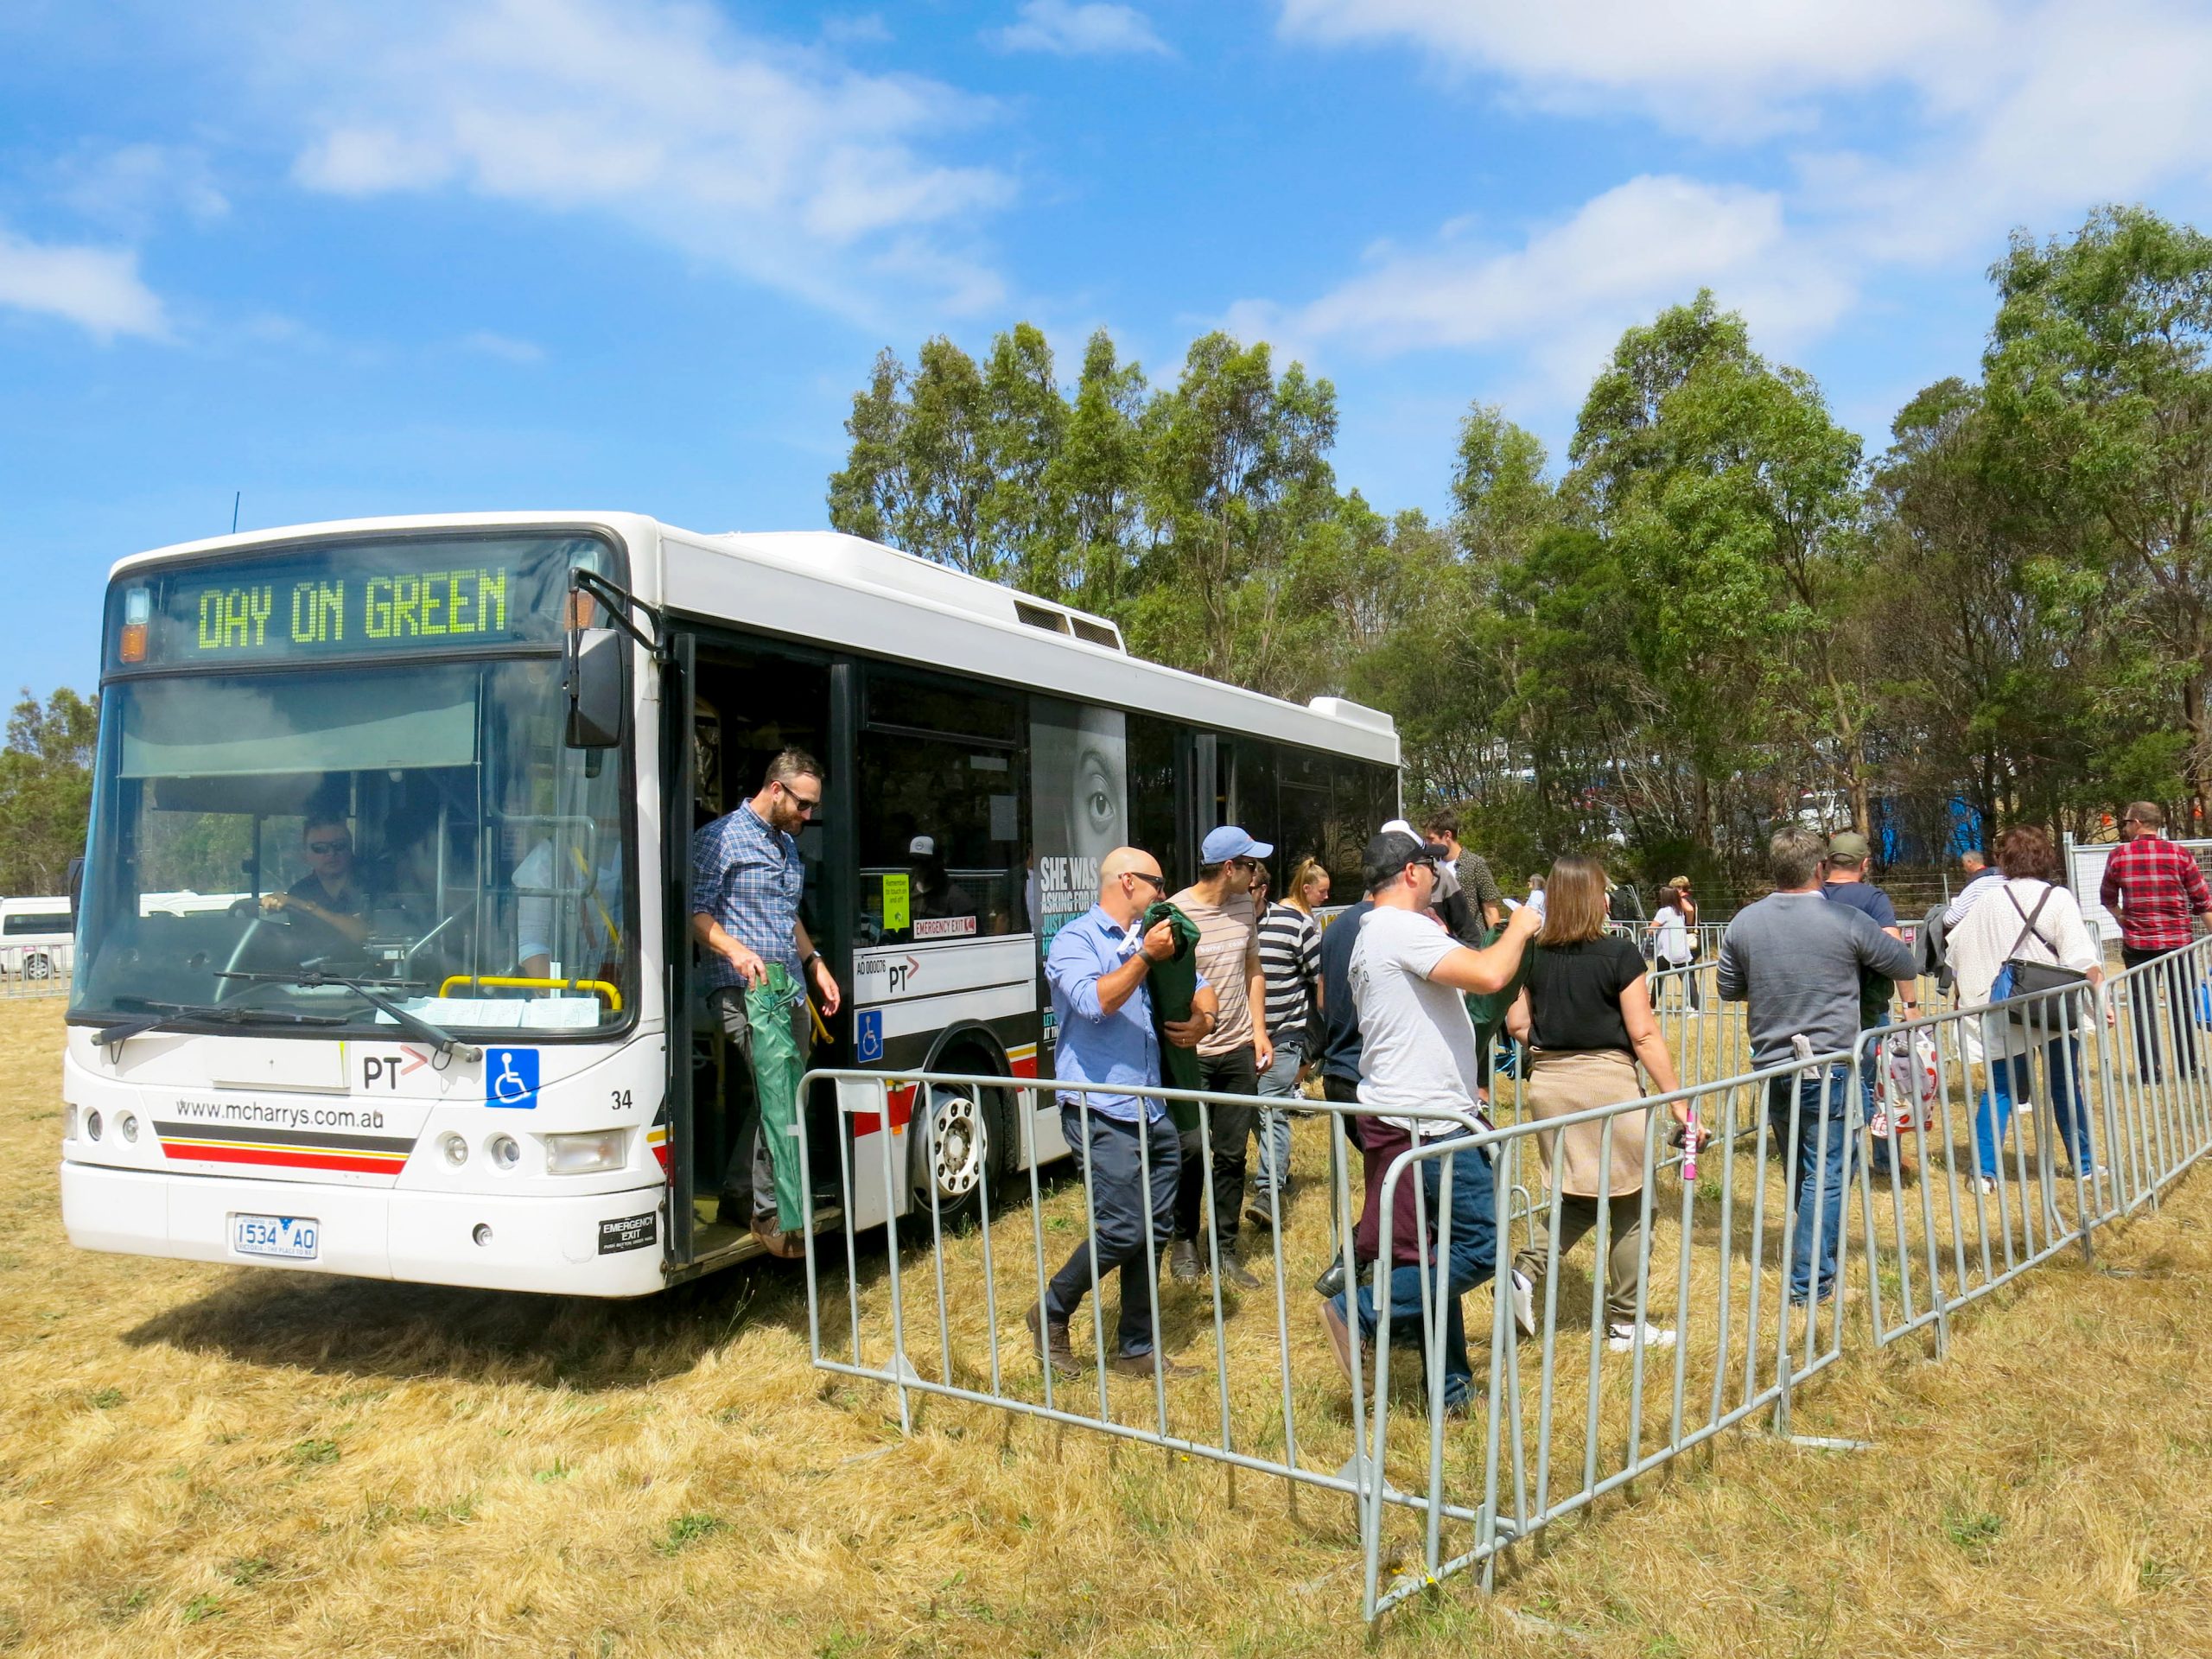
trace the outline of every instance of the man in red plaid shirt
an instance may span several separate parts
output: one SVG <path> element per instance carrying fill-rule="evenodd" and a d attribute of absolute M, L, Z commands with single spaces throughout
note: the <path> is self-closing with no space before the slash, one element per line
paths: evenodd
<path fill-rule="evenodd" d="M 2120 923 L 2123 964 L 2131 969 L 2188 946 L 2193 937 L 2192 916 L 2212 911 L 2212 893 L 2192 854 L 2163 837 L 2164 810 L 2153 803 L 2139 802 L 2129 804 L 2121 820 L 2122 844 L 2108 856 L 2099 899 Z M 2149 982 L 2155 975 L 2129 979 L 2137 1058 L 2143 1074 L 2156 1080 L 2163 1072 L 2156 1027 L 2157 1003 Z M 2177 981 L 2169 986 L 2167 1001 L 2179 1036 L 2179 1064 L 2185 1076 L 2196 1073 L 2196 1058 L 2189 988 Z"/>

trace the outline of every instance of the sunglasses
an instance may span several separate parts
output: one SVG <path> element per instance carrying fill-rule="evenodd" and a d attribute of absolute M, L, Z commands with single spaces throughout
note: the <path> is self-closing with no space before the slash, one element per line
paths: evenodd
<path fill-rule="evenodd" d="M 343 840 L 311 842 L 308 843 L 308 849 L 314 854 L 324 855 L 352 851 L 351 841 Z"/>
<path fill-rule="evenodd" d="M 1165 893 L 1165 882 L 1162 877 L 1140 871 L 1124 871 L 1124 874 L 1151 884 L 1156 891 Z"/>
<path fill-rule="evenodd" d="M 822 798 L 819 794 L 810 798 L 799 795 L 786 785 L 779 783 L 778 786 L 784 793 L 804 813 L 812 813 L 819 809 Z"/>

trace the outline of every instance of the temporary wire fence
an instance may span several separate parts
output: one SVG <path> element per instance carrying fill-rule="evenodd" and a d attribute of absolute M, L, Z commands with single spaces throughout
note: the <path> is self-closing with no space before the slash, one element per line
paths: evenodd
<path fill-rule="evenodd" d="M 75 945 L 71 941 L 0 944 L 0 999 L 66 996 L 69 994 L 74 966 Z"/>
<path fill-rule="evenodd" d="M 883 1133 L 839 1136 L 842 1183 L 851 1190 L 856 1156 L 878 1160 L 885 1191 L 916 1192 L 914 1210 L 889 1222 L 880 1267 L 849 1219 L 807 1243 L 808 1338 L 817 1366 L 893 1389 L 906 1427 L 931 1400 L 1031 1416 L 1217 1462 L 1245 1472 L 1351 1502 L 1360 1551 L 1362 1613 L 1370 1620 L 1438 1581 L 1473 1571 L 1486 1588 L 1512 1547 L 1729 1429 L 1749 1423 L 1790 1435 L 1794 1395 L 1866 1335 L 1879 1346 L 1924 1332 L 1941 1357 L 1957 1310 L 2148 1205 L 2212 1146 L 2212 1090 L 2199 1064 L 2212 1022 L 2212 939 L 2087 988 L 2055 989 L 1985 1009 L 1951 1010 L 1864 1033 L 1852 1049 L 1751 1069 L 1739 1009 L 1719 1002 L 1710 960 L 1653 975 L 1653 999 L 1685 1077 L 1708 1065 L 1737 1074 L 1545 1120 L 1529 1113 L 1522 1084 L 1495 1090 L 1503 1122 L 1441 1111 L 1389 1122 L 1357 1104 L 1131 1088 L 1112 1091 L 1192 1112 L 1210 1215 L 1217 1125 L 1287 1104 L 1318 1128 L 1328 1152 L 1321 1192 L 1268 1196 L 1269 1226 L 1243 1230 L 1254 1287 L 1237 1290 L 1220 1217 L 1205 1229 L 1203 1280 L 1154 1294 L 1127 1357 L 1103 1287 L 1090 1285 L 1068 1332 L 1074 1363 L 1046 1363 L 1028 1319 L 1072 1245 L 1102 1242 L 1097 1174 L 1048 1171 L 1051 1082 L 951 1074 L 811 1073 L 842 1116 L 875 1118 Z M 1004 1206 L 985 1182 L 965 1226 L 912 1173 L 933 1166 L 934 1116 L 924 1107 L 891 1134 L 896 1094 L 990 1090 L 1012 1103 L 1026 1205 Z M 1459 1306 L 1495 1264 L 1505 1284 L 1489 1299 L 1487 1355 L 1467 1353 Z M 1140 1263 L 1162 1261 L 1170 1240 L 1146 1205 Z M 1063 1111 L 1067 1134 L 1087 1143 L 1096 1116 L 1087 1096 Z M 1137 1135 L 1141 1185 L 1152 1189 L 1152 1141 Z"/>

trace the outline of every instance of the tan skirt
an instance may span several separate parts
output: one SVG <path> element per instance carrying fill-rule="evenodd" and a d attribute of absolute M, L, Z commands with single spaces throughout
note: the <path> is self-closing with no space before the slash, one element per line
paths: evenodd
<path fill-rule="evenodd" d="M 1642 1189 L 1649 1109 L 1579 1124 L 1561 1132 L 1539 1132 L 1546 1177 L 1553 1166 L 1555 1141 L 1563 1134 L 1566 1144 L 1560 1157 L 1561 1191 L 1569 1195 L 1599 1198 L 1638 1192 Z M 1633 1057 L 1623 1051 L 1572 1051 L 1550 1052 L 1536 1052 L 1526 1084 L 1526 1100 L 1535 1119 L 1556 1118 L 1595 1107 L 1635 1101 L 1644 1093 Z M 1607 1133 L 1613 1141 L 1608 1180 L 1603 1161 Z"/>

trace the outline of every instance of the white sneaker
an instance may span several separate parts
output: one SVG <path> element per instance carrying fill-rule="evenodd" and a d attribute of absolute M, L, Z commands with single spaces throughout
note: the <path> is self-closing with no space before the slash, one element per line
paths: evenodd
<path fill-rule="evenodd" d="M 1607 1328 L 1607 1349 L 1616 1353 L 1630 1353 L 1635 1345 L 1637 1328 L 1634 1323 L 1609 1323 Z M 1656 1326 L 1647 1322 L 1642 1325 L 1643 1344 L 1646 1350 L 1672 1347 L 1676 1343 L 1676 1332 L 1671 1328 Z"/>
<path fill-rule="evenodd" d="M 1523 1337 L 1535 1338 L 1537 1328 L 1533 1299 L 1534 1283 L 1525 1273 L 1515 1267 L 1510 1273 L 1510 1291 L 1513 1317 Z"/>
<path fill-rule="evenodd" d="M 1983 1194 L 1994 1195 L 1998 1189 L 1998 1183 L 1994 1178 L 1987 1175 L 1979 1175 L 1974 1178 L 1977 1189 Z"/>

